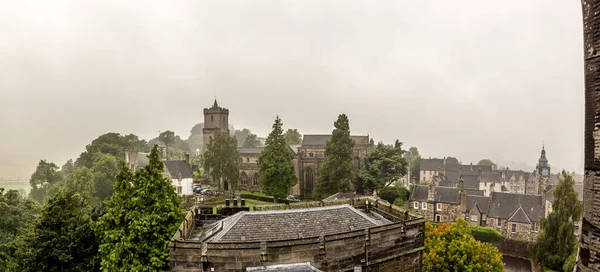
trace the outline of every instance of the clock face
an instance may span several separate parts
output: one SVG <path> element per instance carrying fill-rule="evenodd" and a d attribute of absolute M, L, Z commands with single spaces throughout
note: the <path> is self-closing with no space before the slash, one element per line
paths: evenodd
<path fill-rule="evenodd" d="M 548 169 L 543 169 L 542 172 L 543 175 L 548 175 Z"/>

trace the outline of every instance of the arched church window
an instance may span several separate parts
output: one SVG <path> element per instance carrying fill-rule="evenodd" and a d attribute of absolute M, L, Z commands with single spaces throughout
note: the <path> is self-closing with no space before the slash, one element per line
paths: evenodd
<path fill-rule="evenodd" d="M 253 177 L 253 185 L 258 185 L 259 180 L 259 176 L 258 173 L 255 173 Z"/>
<path fill-rule="evenodd" d="M 246 185 L 248 182 L 248 177 L 246 173 L 244 171 L 243 173 L 242 171 L 240 179 L 241 183 L 241 184 Z"/>
<path fill-rule="evenodd" d="M 214 121 L 214 117 L 215 116 L 211 115 L 211 121 Z"/>

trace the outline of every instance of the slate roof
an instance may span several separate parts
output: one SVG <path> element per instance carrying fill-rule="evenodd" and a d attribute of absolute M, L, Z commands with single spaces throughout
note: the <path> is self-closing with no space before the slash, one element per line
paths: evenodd
<path fill-rule="evenodd" d="M 488 212 L 489 197 L 481 196 L 467 195 L 466 200 L 467 201 L 466 205 L 466 209 L 465 213 L 470 211 L 477 205 L 478 208 L 481 213 L 487 214 Z"/>
<path fill-rule="evenodd" d="M 442 180 L 438 182 L 438 186 L 449 187 L 456 187 L 456 183 L 452 181 L 446 180 Z"/>
<path fill-rule="evenodd" d="M 459 188 L 451 187 L 441 187 L 439 186 L 435 188 L 435 195 L 434 197 L 436 202 L 455 204 L 459 204 L 460 202 L 460 190 Z"/>
<path fill-rule="evenodd" d="M 462 176 L 463 182 L 463 187 L 465 188 L 474 189 L 478 189 L 479 187 L 479 183 L 476 175 L 464 175 Z"/>
<path fill-rule="evenodd" d="M 193 178 L 193 174 L 191 168 L 185 160 L 166 160 L 168 161 L 163 161 L 165 168 L 170 174 L 172 178 L 173 179 L 177 179 L 178 175 L 178 173 L 181 173 L 181 178 L 184 179 L 189 178 Z"/>
<path fill-rule="evenodd" d="M 445 203 L 456 204 L 460 204 L 460 189 L 455 187 L 450 187 L 436 186 L 435 189 L 434 198 L 436 202 Z M 424 202 L 428 201 L 428 189 L 429 191 L 428 185 L 417 185 L 412 187 L 410 199 L 412 201 Z"/>
<path fill-rule="evenodd" d="M 476 190 L 467 189 L 463 190 L 465 191 L 467 195 L 480 196 L 484 196 L 484 191 L 480 190 Z"/>
<path fill-rule="evenodd" d="M 382 223 L 357 210 L 349 205 L 334 206 L 302 209 L 269 211 L 249 212 L 241 212 L 220 221 L 214 224 L 223 224 L 223 229 L 210 239 L 212 243 L 272 241 L 315 237 L 369 228 L 382 225 Z"/>
<path fill-rule="evenodd" d="M 249 147 L 238 147 L 237 149 L 240 154 L 255 154 L 257 155 L 261 153 L 264 149 L 264 147 L 255 147 L 257 148 Z"/>
<path fill-rule="evenodd" d="M 332 135 L 330 134 L 328 135 L 304 135 L 303 138 L 302 145 L 300 146 L 325 146 L 327 141 Z"/>
<path fill-rule="evenodd" d="M 531 223 L 531 221 L 526 213 L 525 213 L 523 208 L 521 207 L 523 206 L 519 206 L 519 208 L 513 213 L 509 219 L 509 221 L 513 222 L 526 223 Z"/>
<path fill-rule="evenodd" d="M 501 180 L 501 174 L 497 172 L 482 172 L 481 177 L 481 182 L 489 182 L 487 183 L 496 182 L 500 182 Z"/>
<path fill-rule="evenodd" d="M 491 194 L 492 201 L 489 213 L 489 217 L 508 219 L 513 216 L 520 206 L 532 222 L 539 222 L 544 215 L 544 210 L 542 200 L 542 196 L 536 195 L 527 195 L 510 193 L 494 192 Z"/>
<path fill-rule="evenodd" d="M 267 266 L 251 267 L 247 267 L 245 271 L 254 272 L 275 272 L 279 271 L 290 272 L 322 272 L 322 271 L 314 267 L 308 262 L 306 263 L 285 264 L 271 265 Z"/>
<path fill-rule="evenodd" d="M 414 201 L 425 202 L 428 200 L 428 185 L 416 185 L 412 187 L 411 191 L 410 200 Z"/>
<path fill-rule="evenodd" d="M 445 178 L 446 180 L 454 182 L 458 182 L 459 180 L 460 174 L 459 176 L 459 171 L 454 171 L 448 170 L 446 171 L 445 172 Z"/>
<path fill-rule="evenodd" d="M 437 171 L 444 168 L 444 160 L 442 159 L 421 159 L 420 164 L 420 170 L 425 171 Z"/>
<path fill-rule="evenodd" d="M 298 152 L 298 148 L 302 146 L 300 145 L 288 145 L 288 147 L 292 150 L 293 154 L 297 154 Z"/>

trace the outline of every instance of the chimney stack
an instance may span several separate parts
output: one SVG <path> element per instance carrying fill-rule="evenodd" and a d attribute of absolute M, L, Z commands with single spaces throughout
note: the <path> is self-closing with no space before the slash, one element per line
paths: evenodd
<path fill-rule="evenodd" d="M 189 166 L 191 167 L 190 155 L 189 153 L 185 153 L 185 160 L 188 165 Z"/>

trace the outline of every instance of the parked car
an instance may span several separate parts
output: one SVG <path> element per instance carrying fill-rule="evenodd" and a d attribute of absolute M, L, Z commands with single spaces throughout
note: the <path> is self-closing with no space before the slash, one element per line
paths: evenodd
<path fill-rule="evenodd" d="M 215 195 L 215 193 L 212 189 L 208 188 L 204 189 L 203 188 L 200 192 L 200 194 L 205 195 Z"/>
<path fill-rule="evenodd" d="M 289 195 L 286 199 L 286 200 L 291 201 L 300 201 L 299 199 L 292 195 Z"/>

